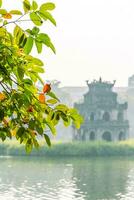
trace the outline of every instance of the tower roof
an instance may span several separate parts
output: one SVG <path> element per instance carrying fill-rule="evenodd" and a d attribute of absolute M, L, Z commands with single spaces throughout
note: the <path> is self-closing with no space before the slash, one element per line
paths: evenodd
<path fill-rule="evenodd" d="M 88 86 L 91 90 L 93 88 L 97 89 L 98 87 L 98 89 L 103 88 L 103 89 L 107 88 L 108 89 L 112 89 L 114 86 L 116 81 L 114 79 L 113 83 L 106 81 L 102 81 L 102 80 L 101 76 L 99 80 L 93 80 L 90 84 L 88 80 L 86 82 Z"/>

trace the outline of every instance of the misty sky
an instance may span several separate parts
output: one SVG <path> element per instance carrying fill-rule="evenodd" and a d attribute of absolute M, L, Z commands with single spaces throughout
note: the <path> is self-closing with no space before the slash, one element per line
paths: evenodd
<path fill-rule="evenodd" d="M 61 81 L 63 85 L 71 85 L 76 86 L 85 85 L 85 80 L 90 79 L 90 80 L 99 78 L 100 75 L 106 80 L 117 80 L 116 86 L 126 86 L 128 77 L 134 74 L 134 0 L 61 0 L 54 0 L 57 7 L 53 15 L 54 15 L 57 21 L 57 28 L 54 27 L 48 23 L 43 28 L 46 32 L 50 34 L 57 50 L 56 56 L 44 48 L 44 55 L 41 56 L 46 64 L 45 68 L 46 72 L 43 79 L 57 79 Z M 15 6 L 19 5 L 19 0 L 11 0 L 7 2 L 10 8 L 15 8 Z M 38 0 L 38 2 L 47 2 L 42 0 Z"/>

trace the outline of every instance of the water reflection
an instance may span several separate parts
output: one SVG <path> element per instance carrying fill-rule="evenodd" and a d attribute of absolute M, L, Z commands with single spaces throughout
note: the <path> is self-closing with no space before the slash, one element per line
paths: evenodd
<path fill-rule="evenodd" d="M 121 200 L 127 200 L 125 199 L 130 200 L 134 199 L 134 166 L 131 170 L 130 168 L 130 172 L 129 170 L 127 181 L 126 184 L 125 193 L 123 194 L 121 193 L 117 194 L 117 197 Z"/>
<path fill-rule="evenodd" d="M 33 200 L 37 199 L 42 200 L 48 200 L 52 199 L 57 200 L 66 200 L 75 199 L 84 200 L 84 196 L 81 191 L 80 192 L 76 185 L 76 180 L 73 176 L 73 169 L 72 165 L 73 164 L 69 165 L 61 161 L 54 161 L 38 159 L 33 158 L 33 159 L 28 160 L 24 158 L 22 159 L 13 159 L 15 158 L 6 159 L 2 158 L 0 168 L 0 199 L 7 200 L 28 200 L 26 199 Z"/>
<path fill-rule="evenodd" d="M 134 160 L 125 159 L 107 159 L 109 158 L 101 159 L 100 158 L 94 159 L 53 159 L 31 158 L 22 158 L 0 158 L 0 200 L 66 200 L 134 200 Z"/>
<path fill-rule="evenodd" d="M 129 164 L 127 161 L 121 160 L 115 159 L 117 160 L 111 159 L 94 159 L 92 160 L 88 160 L 87 159 L 86 164 L 81 162 L 78 169 L 78 167 L 74 167 L 74 176 L 76 176 L 79 180 L 77 184 L 80 189 L 84 192 L 87 192 L 86 199 L 97 200 L 97 199 L 101 200 L 108 199 L 112 200 L 114 199 L 118 199 L 117 195 L 115 195 L 119 193 L 123 193 L 126 186 L 127 177 L 128 177 Z M 82 184 L 85 183 L 85 185 Z M 134 167 L 134 162 L 133 165 Z"/>

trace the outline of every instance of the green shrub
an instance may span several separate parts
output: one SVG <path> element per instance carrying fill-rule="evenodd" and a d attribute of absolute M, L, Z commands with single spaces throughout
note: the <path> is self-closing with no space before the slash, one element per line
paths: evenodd
<path fill-rule="evenodd" d="M 54 143 L 50 148 L 41 141 L 40 143 L 40 147 L 38 150 L 34 148 L 31 154 L 26 154 L 24 146 L 19 144 L 15 141 L 9 141 L 4 143 L 0 143 L 0 155 L 17 156 L 21 156 L 19 155 L 25 156 L 29 155 L 36 156 L 61 156 L 59 157 L 68 156 L 75 156 L 73 157 L 80 156 L 90 157 L 101 156 L 134 156 L 134 141 L 132 140 L 127 140 L 129 141 L 119 142 L 80 142 L 60 143 Z"/>

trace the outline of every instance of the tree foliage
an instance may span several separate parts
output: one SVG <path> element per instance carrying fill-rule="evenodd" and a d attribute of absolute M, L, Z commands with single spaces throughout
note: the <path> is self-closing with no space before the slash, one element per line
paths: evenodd
<path fill-rule="evenodd" d="M 74 108 L 69 108 L 65 105 L 60 103 L 60 101 L 51 90 L 51 85 L 46 83 L 41 79 L 40 74 L 44 72 L 44 65 L 41 60 L 31 55 L 32 48 L 36 48 L 38 53 L 41 54 L 44 46 L 51 49 L 55 53 L 56 51 L 51 39 L 47 33 L 41 31 L 39 27 L 48 21 L 53 25 L 56 26 L 56 22 L 51 13 L 55 7 L 54 3 L 48 2 L 38 6 L 38 2 L 34 0 L 33 1 L 25 0 L 22 3 L 22 10 L 7 10 L 2 7 L 2 0 L 0 0 L 0 137 L 3 141 L 8 138 L 12 139 L 14 136 L 20 143 L 24 143 L 27 152 L 31 151 L 33 147 L 37 148 L 39 147 L 38 138 L 39 135 L 44 138 L 47 144 L 51 147 L 51 142 L 48 133 L 49 129 L 54 136 L 56 133 L 56 126 L 61 119 L 66 127 L 73 123 L 78 129 L 82 121 L 82 118 Z M 32 28 L 23 29 L 20 25 L 20 22 L 24 22 L 27 21 L 32 24 Z M 39 82 L 42 84 L 42 89 L 36 87 Z M 9 26 L 12 26 L 13 31 L 9 31 Z"/>

